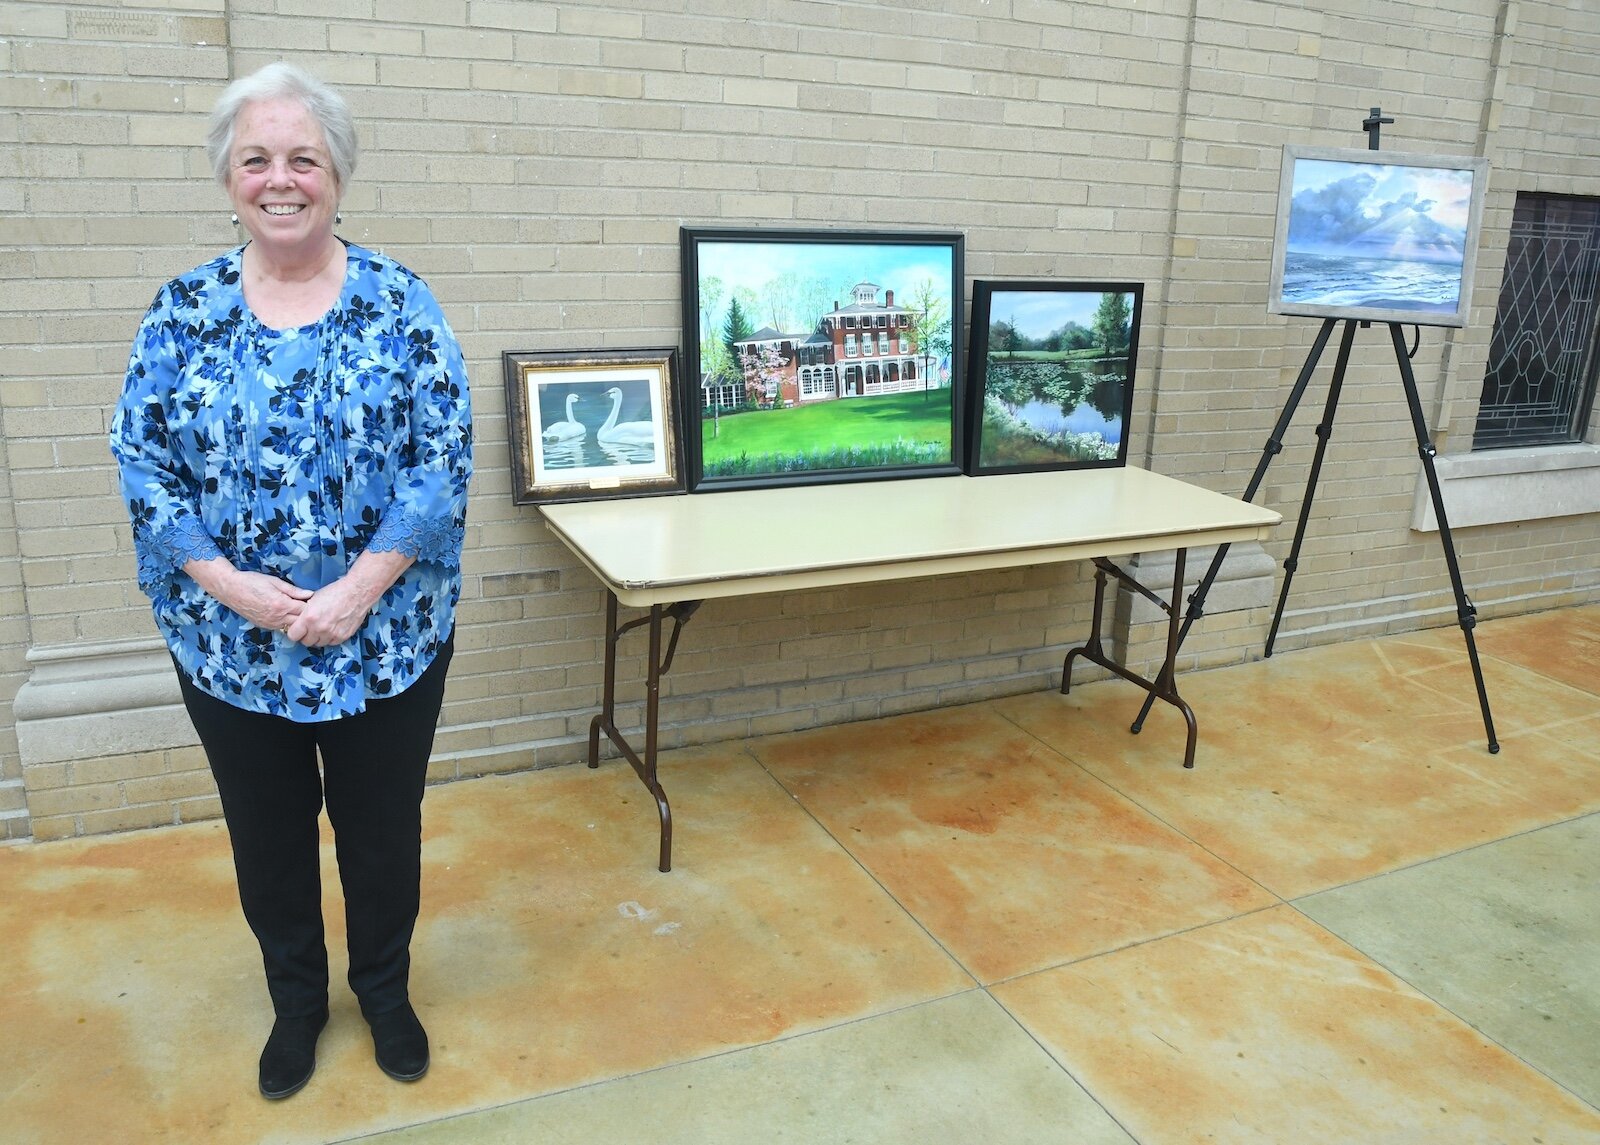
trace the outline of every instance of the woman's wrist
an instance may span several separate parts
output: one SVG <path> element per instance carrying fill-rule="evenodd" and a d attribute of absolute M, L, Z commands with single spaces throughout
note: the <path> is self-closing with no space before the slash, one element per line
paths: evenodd
<path fill-rule="evenodd" d="M 415 558 L 396 551 L 369 551 L 361 554 L 352 564 L 346 576 L 368 612 L 375 607 L 387 591 L 414 562 Z"/>
<path fill-rule="evenodd" d="M 230 580 L 238 571 L 226 557 L 218 556 L 207 560 L 192 559 L 183 564 L 183 571 L 189 576 L 209 595 L 216 599 L 223 600 Z"/>

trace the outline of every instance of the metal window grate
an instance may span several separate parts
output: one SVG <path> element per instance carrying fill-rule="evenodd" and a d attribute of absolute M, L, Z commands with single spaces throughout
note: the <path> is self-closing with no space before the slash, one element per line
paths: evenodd
<path fill-rule="evenodd" d="M 1580 441 L 1594 401 L 1600 316 L 1600 200 L 1535 194 L 1518 194 L 1473 445 L 1474 450 Z"/>

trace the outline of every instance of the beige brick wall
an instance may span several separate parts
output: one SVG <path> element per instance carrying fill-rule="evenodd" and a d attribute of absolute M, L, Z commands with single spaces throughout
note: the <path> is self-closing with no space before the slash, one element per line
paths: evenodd
<path fill-rule="evenodd" d="M 13 500 L 10 487 L 8 454 L 3 408 L 0 408 L 0 842 L 26 837 L 30 828 L 24 783 L 11 709 L 13 699 L 26 676 L 24 652 L 29 637 Z"/>
<path fill-rule="evenodd" d="M 1471 327 L 1425 331 L 1415 366 L 1432 435 L 1444 451 L 1468 449 L 1512 203 L 1519 189 L 1600 194 L 1600 31 L 1590 4 L 1552 0 L 1290 4 L 1227 0 L 951 0 L 946 4 L 789 0 L 680 6 L 621 0 L 257 0 L 58 4 L 6 0 L 0 7 L 0 816 L 5 836 L 46 837 L 171 822 L 216 812 L 194 748 L 22 767 L 9 707 L 28 672 L 24 651 L 152 636 L 104 438 L 136 320 L 161 281 L 237 241 L 200 149 L 207 109 L 228 79 L 286 56 L 342 86 L 358 115 L 365 155 L 344 207 L 346 237 L 395 255 L 430 280 L 463 342 L 472 379 L 478 443 L 460 634 L 433 777 L 441 779 L 578 760 L 599 694 L 602 593 L 532 510 L 510 504 L 501 351 L 678 343 L 678 228 L 685 223 L 948 229 L 966 233 L 968 278 L 1133 278 L 1148 284 L 1133 433 L 1133 461 L 1234 494 L 1245 487 L 1317 326 L 1264 311 L 1279 150 L 1285 142 L 1361 146 L 1360 119 L 1373 103 L 1396 117 L 1386 148 L 1488 155 L 1494 168 Z M 662 704 L 665 743 L 684 744 L 928 707 L 1053 685 L 1063 650 L 1087 628 L 1091 577 L 1058 567 L 706 604 L 687 631 Z M 1374 330 L 1359 338 L 1279 647 L 1454 621 L 1438 538 L 1408 527 L 1419 462 L 1387 339 Z M 1467 587 L 1487 616 L 1600 598 L 1595 520 L 1586 516 L 1457 533 Z M 1303 492 L 1324 391 L 1314 384 L 1258 499 L 1294 517 Z M 1209 665 L 1259 655 L 1267 616 L 1262 609 L 1207 618 L 1185 660 Z M 635 718 L 643 687 L 631 663 L 622 692 Z M 1157 647 L 1152 624 L 1129 633 L 1137 657 Z"/>

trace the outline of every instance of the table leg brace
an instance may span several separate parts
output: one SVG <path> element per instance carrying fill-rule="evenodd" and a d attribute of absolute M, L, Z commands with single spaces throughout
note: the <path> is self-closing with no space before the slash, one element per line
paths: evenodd
<path fill-rule="evenodd" d="M 1182 594 L 1187 550 L 1179 547 L 1176 552 L 1170 600 L 1162 600 L 1132 576 L 1104 558 L 1095 558 L 1096 577 L 1094 611 L 1090 634 L 1085 644 L 1070 650 L 1064 660 L 1061 694 L 1069 694 L 1073 659 L 1079 656 L 1142 688 L 1152 696 L 1173 704 L 1183 715 L 1188 729 L 1183 767 L 1193 768 L 1197 737 L 1197 726 L 1193 711 L 1177 692 L 1175 662 L 1180 640 Z M 1155 680 L 1150 680 L 1113 661 L 1104 651 L 1101 637 L 1105 590 L 1108 577 L 1114 577 L 1154 603 L 1168 615 L 1168 630 L 1164 659 Z M 1135 734 L 1142 730 L 1143 714 L 1129 729 Z"/>

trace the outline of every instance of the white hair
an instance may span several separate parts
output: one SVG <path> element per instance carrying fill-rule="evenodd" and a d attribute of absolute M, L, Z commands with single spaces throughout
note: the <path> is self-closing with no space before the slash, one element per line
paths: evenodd
<path fill-rule="evenodd" d="M 302 69 L 284 62 L 266 65 L 250 75 L 234 81 L 225 90 L 213 109 L 207 140 L 207 154 L 217 181 L 226 186 L 235 121 L 241 109 L 249 103 L 288 98 L 297 99 L 318 123 L 322 131 L 335 178 L 340 188 L 346 186 L 355 169 L 359 152 L 353 119 L 345 101 L 334 89 Z"/>

